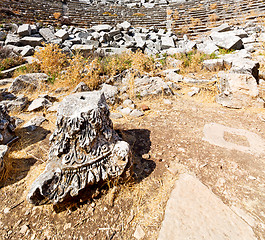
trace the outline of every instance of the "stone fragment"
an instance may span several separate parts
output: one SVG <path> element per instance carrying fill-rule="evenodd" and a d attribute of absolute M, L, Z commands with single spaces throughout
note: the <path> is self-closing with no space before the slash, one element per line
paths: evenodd
<path fill-rule="evenodd" d="M 5 100 L 0 103 L 5 106 L 8 111 L 13 112 L 19 112 L 21 111 L 27 106 L 28 102 L 28 97 L 25 96 L 21 94 L 22 95 L 18 95 L 16 99 L 12 100 Z"/>
<path fill-rule="evenodd" d="M 29 121 L 23 125 L 23 128 L 25 128 L 29 131 L 33 131 L 37 129 L 37 127 L 39 127 L 46 119 L 45 117 L 41 116 L 37 116 L 33 118 Z"/>
<path fill-rule="evenodd" d="M 143 37 L 137 36 L 135 37 L 136 47 L 143 49 L 145 47 L 146 43 L 142 38 Z"/>
<path fill-rule="evenodd" d="M 48 28 L 41 28 L 39 31 L 40 35 L 48 42 L 53 41 L 51 40 L 56 39 L 56 37 L 52 31 Z"/>
<path fill-rule="evenodd" d="M 6 208 L 3 210 L 4 214 L 8 214 L 10 212 L 10 208 L 6 207 L 8 208 Z"/>
<path fill-rule="evenodd" d="M 122 32 L 118 29 L 119 30 L 116 29 L 114 29 L 110 31 L 109 34 L 110 37 L 113 37 L 120 34 Z"/>
<path fill-rule="evenodd" d="M 237 36 L 234 35 L 233 32 L 221 32 L 223 33 L 216 32 L 212 32 L 210 36 L 216 46 L 229 50 L 231 49 L 238 50 L 242 48 L 243 44 L 242 39 Z"/>
<path fill-rule="evenodd" d="M 54 104 L 53 102 L 53 105 L 46 110 L 49 112 L 57 112 L 59 105 L 58 101 L 57 103 L 56 101 Z"/>
<path fill-rule="evenodd" d="M 141 108 L 143 111 L 147 111 L 151 109 L 147 106 L 148 105 L 143 104 L 142 103 Z"/>
<path fill-rule="evenodd" d="M 123 31 L 128 31 L 130 29 L 131 25 L 129 22 L 125 21 L 119 24 L 117 24 L 117 28 L 120 29 L 125 30 Z"/>
<path fill-rule="evenodd" d="M 182 82 L 183 80 L 183 76 L 174 72 L 168 72 L 165 77 L 167 81 L 171 81 L 177 83 Z"/>
<path fill-rule="evenodd" d="M 224 32 L 231 31 L 231 27 L 226 23 L 225 23 L 221 25 L 212 29 L 212 32 Z"/>
<path fill-rule="evenodd" d="M 168 99 L 163 99 L 163 103 L 167 105 L 171 105 L 172 103 L 173 102 Z"/>
<path fill-rule="evenodd" d="M 247 74 L 229 73 L 221 72 L 217 75 L 220 79 L 220 88 L 221 92 L 229 92 L 233 94 L 241 93 L 253 97 L 257 97 L 259 93 L 259 92 L 256 79 L 252 76 Z"/>
<path fill-rule="evenodd" d="M 142 78 L 136 78 L 135 81 L 135 91 L 136 95 L 139 95 L 143 97 L 149 95 L 157 95 L 162 93 L 162 92 L 167 95 L 172 95 L 173 93 L 168 83 L 164 82 L 162 78 L 158 77 L 146 77 Z"/>
<path fill-rule="evenodd" d="M 109 25 L 107 24 L 103 24 L 101 25 L 96 25 L 91 28 L 93 30 L 97 32 L 105 31 L 106 32 L 111 30 L 113 28 Z"/>
<path fill-rule="evenodd" d="M 110 104 L 114 104 L 117 100 L 117 96 L 119 91 L 118 92 L 118 88 L 117 86 L 113 86 L 108 84 L 102 84 L 102 87 L 101 92 L 103 92 L 108 103 L 109 102 Z"/>
<path fill-rule="evenodd" d="M 8 150 L 8 146 L 6 145 L 0 145 L 0 177 L 3 171 L 5 166 L 4 162 L 4 158 Z"/>
<path fill-rule="evenodd" d="M 145 234 L 145 233 L 140 225 L 139 226 L 138 224 L 136 228 L 133 236 L 138 240 L 140 240 L 144 238 Z"/>
<path fill-rule="evenodd" d="M 230 70 L 230 72 L 234 73 L 247 74 L 251 74 L 258 82 L 259 76 L 259 66 L 260 66 L 259 62 L 244 58 L 235 58 L 232 63 L 232 67 Z"/>
<path fill-rule="evenodd" d="M 248 36 L 248 35 L 245 30 L 241 29 L 236 29 L 238 30 L 234 30 L 233 33 L 237 36 L 241 38 L 247 38 Z"/>
<path fill-rule="evenodd" d="M 163 37 L 161 38 L 162 46 L 161 44 L 162 49 L 174 48 L 175 46 L 175 44 L 173 38 L 171 37 L 165 36 L 167 37 Z"/>
<path fill-rule="evenodd" d="M 219 48 L 216 46 L 212 40 L 204 40 L 203 43 L 197 44 L 197 48 L 199 52 L 202 52 L 206 54 L 211 54 L 216 52 L 216 50 L 217 52 Z"/>
<path fill-rule="evenodd" d="M 28 194 L 27 199 L 30 203 L 38 205 L 44 203 L 48 200 L 54 204 L 78 195 L 81 190 L 85 189 L 89 191 L 87 187 L 107 180 L 116 178 L 122 175 L 131 165 L 131 160 L 130 149 L 128 143 L 123 141 L 113 129 L 111 121 L 109 117 L 109 110 L 103 93 L 99 91 L 78 93 L 67 96 L 60 104 L 57 115 L 56 128 L 50 139 L 51 145 L 48 164 L 43 172 L 34 182 Z"/>
<path fill-rule="evenodd" d="M 20 40 L 18 35 L 8 33 L 6 37 L 5 44 L 6 45 L 13 45 L 18 46 L 20 44 Z"/>
<path fill-rule="evenodd" d="M 6 32 L 2 31 L 0 31 L 0 41 L 5 41 L 7 35 Z"/>
<path fill-rule="evenodd" d="M 80 82 L 75 88 L 73 91 L 73 93 L 82 92 L 89 91 L 90 90 L 88 85 L 83 82 Z"/>
<path fill-rule="evenodd" d="M 15 79 L 11 85 L 8 90 L 11 94 L 12 93 L 16 94 L 25 92 L 32 91 L 36 90 L 40 85 L 48 80 L 48 75 L 47 75 L 43 73 L 33 73 L 29 74 L 21 75 L 16 78 Z"/>
<path fill-rule="evenodd" d="M 29 105 L 28 110 L 29 111 L 38 111 L 44 108 L 48 108 L 53 104 L 50 101 L 45 98 L 38 98 L 34 100 L 33 100 L 31 104 Z"/>
<path fill-rule="evenodd" d="M 28 45 L 28 46 L 23 47 L 22 52 L 21 50 L 20 55 L 24 57 L 31 56 L 34 54 L 34 48 Z"/>
<path fill-rule="evenodd" d="M 31 34 L 36 34 L 38 32 L 38 28 L 35 24 L 31 24 L 33 25 L 30 25 L 31 30 Z"/>
<path fill-rule="evenodd" d="M 90 45 L 74 44 L 71 48 L 72 51 L 76 52 L 80 52 L 84 57 L 88 57 L 92 52 L 94 49 L 94 45 Z"/>
<path fill-rule="evenodd" d="M 258 96 L 259 92 L 256 79 L 251 75 L 247 74 L 229 73 L 219 72 L 218 76 L 220 84 L 219 89 L 221 93 L 216 97 L 216 101 L 220 104 L 226 107 L 237 108 L 241 108 L 244 106 L 250 107 Z"/>
<path fill-rule="evenodd" d="M 29 229 L 28 225 L 24 224 L 21 228 L 19 233 L 23 234 L 24 235 Z"/>
<path fill-rule="evenodd" d="M 119 113 L 113 112 L 110 113 L 110 118 L 113 119 L 118 119 L 123 118 L 123 115 Z"/>
<path fill-rule="evenodd" d="M 16 138 L 14 133 L 15 127 L 15 119 L 11 118 L 8 114 L 5 106 L 1 105 L 0 106 L 0 143 L 1 145 L 5 145 L 15 140 Z"/>
<path fill-rule="evenodd" d="M 27 45 L 29 45 L 33 47 L 40 46 L 42 45 L 43 39 L 42 37 L 35 37 L 27 36 L 29 37 L 24 37 L 20 40 L 20 44 L 24 46 Z"/>
<path fill-rule="evenodd" d="M 167 240 L 172 239 L 176 240 L 193 239 L 199 240 L 210 239 L 221 240 L 225 239 L 242 240 L 256 240 L 255 234 L 249 225 L 237 215 L 216 196 L 204 185 L 199 180 L 192 176 L 187 174 L 181 174 L 176 182 L 173 190 L 167 204 L 164 218 L 158 240 Z"/>
<path fill-rule="evenodd" d="M 22 24 L 24 25 L 20 25 L 18 28 L 17 33 L 18 33 L 20 37 L 29 36 L 31 35 L 31 28 L 29 24 Z"/>
<path fill-rule="evenodd" d="M 67 31 L 62 29 L 61 29 L 57 31 L 54 35 L 59 38 L 63 40 L 63 41 L 69 38 L 69 35 Z"/>
<path fill-rule="evenodd" d="M 123 101 L 123 105 L 126 106 L 130 106 L 134 103 L 133 102 L 131 99 L 127 99 Z"/>
<path fill-rule="evenodd" d="M 200 88 L 196 87 L 192 87 L 191 90 L 193 91 L 186 93 L 191 97 L 192 97 L 200 92 Z"/>
<path fill-rule="evenodd" d="M 135 117 L 139 117 L 144 116 L 144 113 L 141 111 L 137 109 L 134 109 L 130 114 L 130 116 Z"/>
<path fill-rule="evenodd" d="M 203 67 L 209 71 L 217 71 L 224 70 L 224 60 L 222 59 L 210 59 L 208 60 L 204 60 L 203 63 Z"/>
<path fill-rule="evenodd" d="M 124 108 L 119 109 L 120 112 L 125 115 L 129 115 L 132 111 L 132 109 L 128 107 Z"/>

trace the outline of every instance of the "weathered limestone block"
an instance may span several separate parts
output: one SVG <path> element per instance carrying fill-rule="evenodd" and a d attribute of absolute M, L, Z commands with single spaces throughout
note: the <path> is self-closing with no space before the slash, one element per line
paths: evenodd
<path fill-rule="evenodd" d="M 37 205 L 45 203 L 50 200 L 54 205 L 72 196 L 77 196 L 81 190 L 90 185 L 94 185 L 103 181 L 121 176 L 131 165 L 131 158 L 129 144 L 121 139 L 113 129 L 111 121 L 109 117 L 109 110 L 103 93 L 99 91 L 86 92 L 70 95 L 63 100 L 59 106 L 57 116 L 56 129 L 50 139 L 51 145 L 49 156 L 49 161 L 44 172 L 36 179 L 32 186 L 27 198 L 29 202 Z"/>
<path fill-rule="evenodd" d="M 219 85 L 220 94 L 216 96 L 216 102 L 226 107 L 233 108 L 238 108 L 254 106 L 259 106 L 263 108 L 264 102 L 260 102 L 258 86 L 257 81 L 252 75 L 248 74 L 231 73 L 219 72 L 218 76 L 220 84 Z"/>

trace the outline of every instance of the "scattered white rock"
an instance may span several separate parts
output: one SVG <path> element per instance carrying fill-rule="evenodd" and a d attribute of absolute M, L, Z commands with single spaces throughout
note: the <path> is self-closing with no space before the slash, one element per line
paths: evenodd
<path fill-rule="evenodd" d="M 144 116 L 144 113 L 141 111 L 137 109 L 134 109 L 130 114 L 130 116 L 135 117 L 139 117 Z"/>
<path fill-rule="evenodd" d="M 138 240 L 140 240 L 144 238 L 145 234 L 145 233 L 141 226 L 139 225 L 137 225 L 136 229 L 133 236 Z"/>

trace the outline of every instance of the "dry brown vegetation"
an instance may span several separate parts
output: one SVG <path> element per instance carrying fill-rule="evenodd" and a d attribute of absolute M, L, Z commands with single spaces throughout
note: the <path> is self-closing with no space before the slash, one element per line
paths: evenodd
<path fill-rule="evenodd" d="M 219 20 L 219 16 L 215 13 L 211 14 L 208 16 L 210 22 L 215 22 Z"/>

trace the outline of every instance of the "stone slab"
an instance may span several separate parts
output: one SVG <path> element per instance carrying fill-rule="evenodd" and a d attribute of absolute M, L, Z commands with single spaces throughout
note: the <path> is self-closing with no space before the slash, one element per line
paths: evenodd
<path fill-rule="evenodd" d="M 252 240 L 256 239 L 252 229 L 248 224 L 237 215 L 204 185 L 196 178 L 188 174 L 181 174 L 179 178 L 176 182 L 166 207 L 165 218 L 162 224 L 162 227 L 159 235 L 158 240 Z"/>
<path fill-rule="evenodd" d="M 204 136 L 203 140 L 204 140 L 214 145 L 232 150 L 236 150 L 247 153 L 251 154 L 260 155 L 265 154 L 265 142 L 263 138 L 252 132 L 242 129 L 238 129 L 225 126 L 220 124 L 214 123 L 209 123 L 204 126 Z M 233 143 L 225 140 L 224 137 L 224 133 L 226 132 L 235 135 L 243 137 L 248 141 L 249 145 L 250 146 L 246 146 L 239 144 L 241 143 Z"/>

